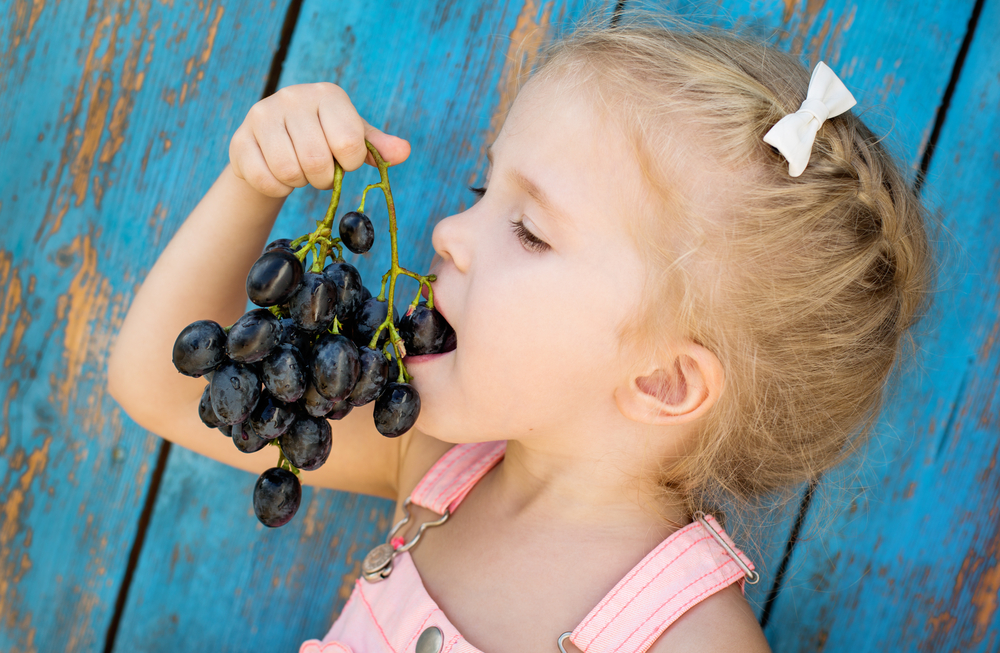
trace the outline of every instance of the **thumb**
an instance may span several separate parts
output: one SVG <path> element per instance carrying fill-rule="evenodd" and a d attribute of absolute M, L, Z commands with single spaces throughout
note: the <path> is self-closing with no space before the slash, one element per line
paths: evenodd
<path fill-rule="evenodd" d="M 411 150 L 410 143 L 404 139 L 393 135 L 387 134 L 365 122 L 365 137 L 375 148 L 384 160 L 391 165 L 398 165 L 407 159 Z M 375 166 L 374 157 L 369 153 L 366 160 L 370 165 Z"/>

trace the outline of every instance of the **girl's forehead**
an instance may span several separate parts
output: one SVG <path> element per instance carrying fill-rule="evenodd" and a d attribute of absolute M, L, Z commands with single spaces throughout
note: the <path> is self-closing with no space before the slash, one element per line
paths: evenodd
<path fill-rule="evenodd" d="M 607 229 L 613 224 L 625 227 L 616 231 L 625 234 L 633 233 L 631 221 L 642 209 L 649 195 L 644 186 L 644 178 L 630 141 L 624 137 L 618 124 L 602 116 L 589 93 L 564 88 L 562 84 L 549 84 L 532 79 L 522 90 L 515 100 L 497 139 L 488 151 L 491 155 L 490 187 L 498 183 L 530 199 L 536 213 L 528 216 L 545 232 L 550 223 L 554 229 L 567 229 L 581 236 L 590 231 Z"/>
<path fill-rule="evenodd" d="M 516 142 L 518 150 L 556 146 L 565 149 L 567 157 L 570 153 L 594 155 L 603 152 L 605 156 L 621 154 L 610 150 L 621 149 L 620 126 L 600 115 L 592 98 L 579 88 L 568 88 L 564 85 L 544 78 L 532 78 L 520 91 L 514 101 L 494 145 L 494 150 L 502 150 L 508 141 Z M 558 165 L 565 165 L 570 162 L 561 156 Z"/>
<path fill-rule="evenodd" d="M 705 140 L 717 140 L 696 117 L 679 111 L 667 112 L 660 107 L 643 111 L 636 98 L 616 96 L 614 90 L 602 87 L 595 79 L 582 80 L 574 73 L 543 75 L 530 79 L 515 99 L 498 139 L 519 136 L 518 147 L 531 148 L 536 144 L 557 142 L 567 155 L 558 158 L 556 165 L 601 170 L 601 186 L 618 194 L 618 200 L 660 214 L 692 211 L 710 220 L 724 220 L 750 183 L 753 171 L 722 165 L 706 151 Z M 631 112 L 623 110 L 624 105 L 631 106 Z"/>

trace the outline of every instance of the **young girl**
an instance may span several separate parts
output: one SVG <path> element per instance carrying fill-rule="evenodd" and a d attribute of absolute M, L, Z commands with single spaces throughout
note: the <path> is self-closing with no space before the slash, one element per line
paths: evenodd
<path fill-rule="evenodd" d="M 874 135 L 848 110 L 854 99 L 830 70 L 819 65 L 813 78 L 794 58 L 761 45 L 717 35 L 628 26 L 582 30 L 553 47 L 516 99 L 490 153 L 490 170 L 472 208 L 439 221 L 433 233 L 435 304 L 458 334 L 454 352 L 406 358 L 423 403 L 415 428 L 393 440 L 374 431 L 370 406 L 333 423 L 334 453 L 321 469 L 301 475 L 305 483 L 392 498 L 403 523 L 383 561 L 370 556 L 343 612 L 323 641 L 307 640 L 302 652 L 768 651 L 767 643 L 741 590 L 759 576 L 708 509 L 720 501 L 748 500 L 817 475 L 854 449 L 870 429 L 904 336 L 920 311 L 929 269 L 926 237 L 919 203 Z M 370 127 L 337 85 L 320 83 L 286 88 L 254 105 L 231 141 L 231 162 L 164 251 L 133 302 L 110 361 L 110 390 L 135 421 L 176 443 L 257 474 L 274 464 L 271 452 L 244 455 L 201 424 L 196 410 L 205 382 L 178 375 L 170 361 L 171 344 L 182 327 L 199 318 L 230 325 L 245 310 L 244 276 L 262 249 L 285 196 L 297 187 L 331 188 L 335 159 L 350 171 L 363 165 L 366 139 L 393 165 L 409 156 L 408 142 Z"/>

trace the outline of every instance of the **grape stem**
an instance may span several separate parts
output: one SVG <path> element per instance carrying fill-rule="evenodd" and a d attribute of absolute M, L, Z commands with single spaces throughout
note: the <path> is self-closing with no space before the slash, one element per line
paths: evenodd
<path fill-rule="evenodd" d="M 414 300 L 414 305 L 419 301 L 424 285 L 428 288 L 428 306 L 433 308 L 432 292 L 430 284 L 436 278 L 432 275 L 419 275 L 400 266 L 398 262 L 398 251 L 396 213 L 387 171 L 389 165 L 381 156 L 374 146 L 366 140 L 366 146 L 373 158 L 379 171 L 380 181 L 365 188 L 358 211 L 363 212 L 367 191 L 377 188 L 381 190 L 385 198 L 389 220 L 389 230 L 391 245 L 391 263 L 389 271 L 383 276 L 381 288 L 377 300 L 387 302 L 387 314 L 384 322 L 377 328 L 369 345 L 370 349 L 377 349 L 379 337 L 383 329 L 388 330 L 389 340 L 395 353 L 399 368 L 398 383 L 409 382 L 413 378 L 407 371 L 403 362 L 406 350 L 402 345 L 402 340 L 392 320 L 392 311 L 396 280 L 401 275 L 410 277 L 418 281 L 417 296 Z"/>
<path fill-rule="evenodd" d="M 401 267 L 398 261 L 397 229 L 395 208 L 387 171 L 389 165 L 367 139 L 365 143 L 379 170 L 380 182 L 366 186 L 363 192 L 358 212 L 363 213 L 368 191 L 377 188 L 382 191 L 386 201 L 391 245 L 391 262 L 389 271 L 382 277 L 378 301 L 387 301 L 387 314 L 385 320 L 376 330 L 368 347 L 377 351 L 379 336 L 384 329 L 388 330 L 388 343 L 382 348 L 385 353 L 391 345 L 395 354 L 399 369 L 398 382 L 405 383 L 413 379 L 404 366 L 405 347 L 392 319 L 392 312 L 396 281 L 399 276 L 405 276 L 415 279 L 418 283 L 417 294 L 410 306 L 416 307 L 421 299 L 423 287 L 427 288 L 427 306 L 433 310 L 433 291 L 431 283 L 436 280 L 436 275 L 420 275 Z M 344 260 L 341 238 L 333 237 L 333 223 L 341 196 L 344 170 L 338 161 L 334 160 L 335 168 L 331 200 L 323 220 L 317 222 L 315 231 L 291 241 L 291 249 L 303 265 L 311 252 L 313 259 L 309 269 L 315 273 L 322 273 L 328 255 L 339 262 Z M 277 439 L 269 443 L 279 448 L 279 457 L 277 467 L 288 470 L 298 476 L 300 472 L 286 457 Z M 342 329 L 342 325 L 336 316 L 330 332 L 336 335 Z M 272 306 L 271 310 L 277 317 L 282 317 L 280 308 Z M 331 250 L 336 250 L 336 256 L 332 255 Z"/>
<path fill-rule="evenodd" d="M 367 139 L 365 143 L 376 164 L 381 180 L 377 183 L 368 185 L 363 191 L 358 212 L 363 213 L 368 192 L 376 188 L 382 191 L 385 198 L 389 220 L 389 230 L 391 246 L 391 267 L 382 278 L 378 301 L 387 302 L 387 316 L 376 330 L 369 345 L 370 349 L 377 349 L 380 335 L 383 330 L 388 330 L 388 340 L 395 354 L 399 367 L 398 382 L 408 382 L 412 379 L 403 362 L 405 351 L 402 340 L 392 320 L 392 312 L 396 281 L 399 276 L 405 276 L 415 279 L 418 283 L 417 293 L 410 305 L 416 307 L 423 296 L 422 289 L 427 288 L 427 307 L 434 308 L 432 282 L 436 280 L 435 275 L 420 275 L 399 266 L 396 213 L 387 171 L 389 165 Z M 341 238 L 333 237 L 333 223 L 341 196 L 344 170 L 338 161 L 334 160 L 335 168 L 331 200 L 324 219 L 318 222 L 315 230 L 292 241 L 291 246 L 298 260 L 304 263 L 308 256 L 312 254 L 312 264 L 306 268 L 315 273 L 321 273 L 328 256 L 339 262 L 344 260 Z M 337 333 L 342 326 L 335 322 L 332 332 Z M 279 464 L 283 461 L 292 467 L 282 453 Z M 271 311 L 280 317 L 279 309 Z"/>
<path fill-rule="evenodd" d="M 335 170 L 331 200 L 324 219 L 318 222 L 315 231 L 292 241 L 292 246 L 296 256 L 303 263 L 311 251 L 314 259 L 310 270 L 315 273 L 321 273 L 331 249 L 335 249 L 337 253 L 335 260 L 342 260 L 341 240 L 337 238 L 329 238 L 332 234 L 332 227 L 341 195 L 344 170 L 338 161 L 334 160 Z M 301 244 L 301 248 L 295 249 Z"/>
<path fill-rule="evenodd" d="M 277 467 L 291 472 L 297 476 L 300 474 L 300 470 L 293 465 L 285 456 L 281 448 L 278 439 L 273 439 L 269 444 L 276 446 L 279 450 L 279 457 Z"/>

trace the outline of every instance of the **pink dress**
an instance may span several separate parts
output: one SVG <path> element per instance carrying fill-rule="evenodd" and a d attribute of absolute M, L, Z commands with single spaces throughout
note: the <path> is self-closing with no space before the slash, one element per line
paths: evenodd
<path fill-rule="evenodd" d="M 712 516 L 704 516 L 672 534 L 641 560 L 567 636 L 584 653 L 641 652 L 648 650 L 663 631 L 692 606 L 733 583 L 756 582 L 757 575 L 750 560 L 735 545 Z M 299 653 L 481 653 L 462 636 L 426 591 L 410 555 L 400 538 L 392 539 L 395 550 L 387 577 L 375 583 L 359 578 L 341 614 L 323 640 L 304 641 Z M 455 446 L 433 465 L 410 496 L 411 502 L 443 515 L 454 511 L 479 479 L 504 457 L 506 442 L 490 442 Z M 554 638 L 552 651 L 560 651 L 562 638 Z"/>

